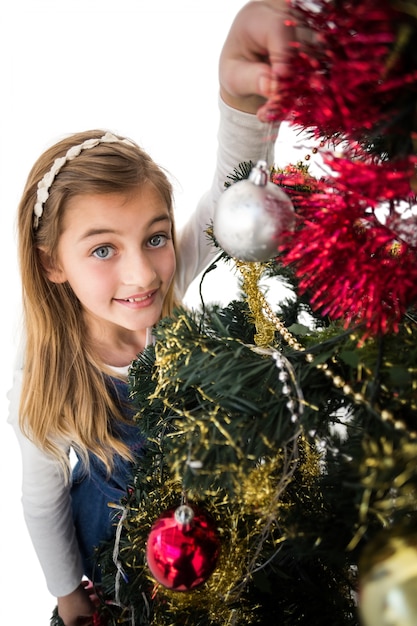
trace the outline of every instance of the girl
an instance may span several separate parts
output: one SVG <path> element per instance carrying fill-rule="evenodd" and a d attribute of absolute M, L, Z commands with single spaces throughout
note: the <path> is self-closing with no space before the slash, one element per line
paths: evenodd
<path fill-rule="evenodd" d="M 275 89 L 276 76 L 283 71 L 283 55 L 288 41 L 294 37 L 290 27 L 284 26 L 285 15 L 280 2 L 250 2 L 237 15 L 225 43 L 220 60 L 221 115 L 217 169 L 211 191 L 204 196 L 182 232 L 175 234 L 171 186 L 165 174 L 133 141 L 97 129 L 68 137 L 47 150 L 35 163 L 25 187 L 18 214 L 19 249 L 25 319 L 25 345 L 12 389 L 10 417 L 21 445 L 23 464 L 23 505 L 26 522 L 51 593 L 58 598 L 58 611 L 66 626 L 91 623 L 95 603 L 82 578 L 98 581 L 92 559 L 94 547 L 113 533 L 110 502 L 117 502 L 125 494 L 131 462 L 140 456 L 144 444 L 131 420 L 126 379 L 129 364 L 149 341 L 152 327 L 179 302 L 193 278 L 207 265 L 213 253 L 205 232 L 227 176 L 239 162 L 268 158 L 265 142 L 266 130 L 253 113 Z M 79 461 L 71 472 L 69 453 L 73 449 Z"/>

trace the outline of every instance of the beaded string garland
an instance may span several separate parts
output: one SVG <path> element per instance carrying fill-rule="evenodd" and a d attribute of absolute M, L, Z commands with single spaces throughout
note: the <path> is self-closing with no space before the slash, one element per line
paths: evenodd
<path fill-rule="evenodd" d="M 372 412 L 376 411 L 375 407 L 371 405 L 363 393 L 354 390 L 352 386 L 338 374 L 336 374 L 329 363 L 325 362 L 314 363 L 314 357 L 293 335 L 274 312 L 260 288 L 258 282 L 262 273 L 262 264 L 245 264 L 239 261 L 235 262 L 243 277 L 243 285 L 248 297 L 248 302 L 255 320 L 259 345 L 265 345 L 265 339 L 270 341 L 273 330 L 278 331 L 284 341 L 296 352 L 304 353 L 306 361 L 322 371 L 332 382 L 335 388 L 340 389 L 344 394 L 352 399 L 355 404 L 363 404 Z M 406 430 L 412 439 L 417 439 L 417 432 L 411 431 L 401 419 L 397 419 L 390 410 L 383 410 L 376 412 L 383 421 L 391 423 L 396 430 Z"/>

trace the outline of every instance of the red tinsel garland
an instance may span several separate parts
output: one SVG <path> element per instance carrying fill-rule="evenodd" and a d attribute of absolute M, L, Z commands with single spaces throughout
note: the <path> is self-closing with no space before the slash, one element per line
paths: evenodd
<path fill-rule="evenodd" d="M 280 261 L 295 268 L 301 290 L 310 292 L 312 305 L 333 318 L 343 318 L 347 324 L 363 322 L 366 335 L 397 330 L 399 321 L 408 307 L 417 301 L 417 252 L 414 231 L 417 227 L 417 216 L 411 217 L 405 228 L 400 216 L 401 206 L 415 203 L 415 193 L 411 187 L 417 161 L 410 148 L 416 140 L 415 132 L 398 121 L 405 99 L 417 102 L 417 55 L 411 64 L 401 54 L 404 43 L 403 28 L 408 19 L 386 0 L 317 0 L 314 10 L 306 9 L 298 1 L 292 3 L 298 23 L 315 32 L 314 43 L 304 46 L 294 45 L 288 76 L 280 80 L 280 93 L 268 101 L 261 112 L 264 120 L 287 120 L 293 125 L 308 131 L 317 138 L 338 145 L 339 156 L 324 153 L 323 157 L 332 174 L 328 179 L 314 182 L 304 176 L 304 182 L 311 187 L 309 193 L 295 191 L 303 174 L 289 170 L 273 176 L 273 182 L 284 186 L 292 198 L 299 218 L 299 227 L 281 250 Z M 372 150 L 373 143 L 386 132 L 400 149 L 393 159 L 386 149 L 379 154 Z M 387 218 L 382 222 L 377 218 L 378 208 L 385 207 Z M 409 147 L 402 152 L 402 144 Z"/>
<path fill-rule="evenodd" d="M 417 248 L 392 229 L 378 220 L 374 211 L 385 201 L 408 201 L 410 194 L 409 185 L 410 167 L 394 171 L 388 163 L 352 163 L 348 160 L 329 156 L 326 160 L 338 173 L 338 177 L 323 181 L 316 181 L 309 192 L 290 191 L 298 183 L 300 174 L 275 174 L 272 179 L 276 184 L 285 186 L 297 209 L 300 227 L 288 240 L 281 250 L 283 264 L 294 266 L 299 282 L 299 290 L 311 293 L 311 305 L 333 318 L 343 318 L 347 323 L 364 323 L 366 329 L 364 335 L 397 330 L 399 321 L 409 305 L 417 300 Z"/>
<path fill-rule="evenodd" d="M 359 139 L 371 132 L 377 122 L 381 126 L 386 122 L 392 125 L 392 115 L 398 104 L 405 84 L 413 84 L 416 91 L 417 68 L 408 68 L 399 54 L 393 54 L 394 44 L 400 36 L 401 26 L 408 21 L 403 13 L 396 11 L 388 0 L 315 0 L 314 9 L 307 9 L 302 1 L 291 2 L 296 22 L 305 27 L 313 34 L 313 42 L 294 46 L 290 59 L 290 70 L 287 76 L 280 78 L 279 94 L 271 98 L 259 112 L 259 116 L 265 121 L 287 120 L 298 127 L 311 130 L 318 137 L 326 138 Z"/>

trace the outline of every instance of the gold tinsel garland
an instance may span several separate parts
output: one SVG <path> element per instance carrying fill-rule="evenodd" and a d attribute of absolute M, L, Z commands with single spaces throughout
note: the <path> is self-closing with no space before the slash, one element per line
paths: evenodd
<path fill-rule="evenodd" d="M 274 341 L 275 331 L 275 327 L 272 321 L 267 318 L 264 313 L 264 309 L 262 299 L 258 297 L 260 296 L 259 282 L 264 272 L 265 265 L 261 263 L 245 263 L 235 260 L 236 266 L 240 271 L 242 278 L 242 287 L 247 297 L 247 301 L 256 330 L 255 339 L 255 344 L 260 347 L 268 347 L 272 345 Z"/>

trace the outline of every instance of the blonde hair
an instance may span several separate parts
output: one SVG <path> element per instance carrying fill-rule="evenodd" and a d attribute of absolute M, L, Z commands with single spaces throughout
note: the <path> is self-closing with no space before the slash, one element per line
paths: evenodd
<path fill-rule="evenodd" d="M 132 456 L 127 446 L 112 433 L 111 419 L 124 419 L 115 397 L 116 389 L 109 390 L 110 379 L 105 367 L 89 342 L 81 313 L 81 305 L 68 283 L 54 283 L 49 280 L 41 262 L 40 247 L 50 252 L 51 262 L 55 261 L 67 201 L 77 195 L 96 193 L 128 192 L 145 184 L 151 184 L 160 194 L 168 208 L 174 229 L 172 187 L 166 175 L 145 152 L 132 142 L 117 141 L 110 143 L 100 143 L 64 163 L 50 185 L 48 197 L 44 202 L 42 216 L 35 229 L 33 219 L 39 183 L 51 169 L 56 159 L 65 156 L 70 148 L 94 138 L 103 136 L 103 131 L 95 130 L 76 134 L 57 143 L 42 154 L 30 172 L 18 210 L 19 257 L 22 285 L 26 341 L 24 376 L 20 406 L 20 422 L 23 432 L 40 447 L 58 459 L 69 476 L 69 460 L 61 442 L 74 446 L 88 468 L 88 456 L 91 451 L 111 470 L 115 453 L 132 461 Z M 172 283 L 165 300 L 162 316 L 170 315 L 176 305 Z"/>

